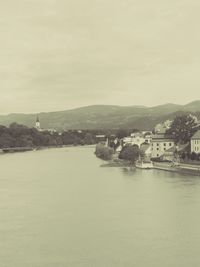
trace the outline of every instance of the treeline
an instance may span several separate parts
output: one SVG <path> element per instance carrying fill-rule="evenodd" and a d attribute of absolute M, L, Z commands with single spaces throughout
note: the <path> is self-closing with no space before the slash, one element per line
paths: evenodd
<path fill-rule="evenodd" d="M 73 145 L 89 145 L 94 144 L 98 142 L 96 135 L 101 133 L 95 131 L 67 131 L 62 133 L 46 131 L 39 131 L 34 128 L 29 128 L 23 125 L 20 125 L 16 123 L 12 123 L 9 127 L 0 126 L 0 148 L 24 147 L 52 146 Z"/>

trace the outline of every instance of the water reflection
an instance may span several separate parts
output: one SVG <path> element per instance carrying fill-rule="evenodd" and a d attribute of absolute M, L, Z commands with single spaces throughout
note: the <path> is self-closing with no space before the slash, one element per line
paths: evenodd
<path fill-rule="evenodd" d="M 129 176 L 133 176 L 136 172 L 136 168 L 133 166 L 129 167 L 124 167 L 120 168 L 120 170 L 123 174 L 124 175 Z"/>

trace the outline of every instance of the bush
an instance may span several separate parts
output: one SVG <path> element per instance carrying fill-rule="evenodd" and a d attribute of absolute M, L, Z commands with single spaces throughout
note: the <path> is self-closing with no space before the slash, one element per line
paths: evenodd
<path fill-rule="evenodd" d="M 96 156 L 104 160 L 109 160 L 111 159 L 114 152 L 114 150 L 113 149 L 102 144 L 97 144 L 95 152 Z"/>
<path fill-rule="evenodd" d="M 140 150 L 138 146 L 136 145 L 132 145 L 134 146 L 124 146 L 119 155 L 119 159 L 122 159 L 130 161 L 132 163 L 133 163 L 138 159 L 140 154 Z"/>

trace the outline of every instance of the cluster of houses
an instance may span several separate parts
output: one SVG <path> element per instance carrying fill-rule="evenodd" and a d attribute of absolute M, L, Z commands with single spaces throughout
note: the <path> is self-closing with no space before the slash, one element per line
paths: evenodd
<path fill-rule="evenodd" d="M 119 144 L 116 149 L 118 153 L 122 150 L 123 146 L 130 145 L 137 145 L 143 153 L 146 159 L 150 160 L 152 158 L 160 158 L 163 160 L 174 160 L 176 156 L 185 153 L 190 153 L 195 152 L 196 154 L 200 153 L 200 130 L 195 133 L 192 137 L 189 143 L 181 145 L 176 145 L 173 136 L 166 133 L 168 128 L 169 129 L 171 125 L 171 121 L 167 121 L 156 126 L 154 130 L 154 134 L 150 131 L 144 131 L 132 133 L 131 135 L 120 140 Z M 117 145 L 117 138 L 115 141 Z"/>
<path fill-rule="evenodd" d="M 188 153 L 193 153 L 200 154 L 200 129 L 191 137 L 190 143 L 181 145 L 176 145 L 173 136 L 167 134 L 167 130 L 170 128 L 172 121 L 168 120 L 163 123 L 156 125 L 154 129 L 154 134 L 150 131 L 143 131 L 131 133 L 130 136 L 125 137 L 120 140 L 113 135 L 114 139 L 114 143 L 116 146 L 115 151 L 119 154 L 124 146 L 129 145 L 137 145 L 143 153 L 146 159 L 149 160 L 152 158 L 160 158 L 164 160 L 174 160 L 175 155 L 183 153 L 183 152 Z M 43 131 L 45 130 L 41 128 L 39 117 L 37 116 L 36 120 L 35 127 L 38 131 Z M 99 142 L 105 140 L 106 135 L 96 135 L 96 138 Z M 44 129 L 52 134 L 57 131 L 54 129 Z M 107 139 L 106 145 L 109 145 L 109 140 Z"/>

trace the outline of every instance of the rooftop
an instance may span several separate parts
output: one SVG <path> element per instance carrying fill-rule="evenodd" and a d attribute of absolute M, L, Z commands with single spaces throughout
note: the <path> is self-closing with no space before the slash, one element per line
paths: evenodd
<path fill-rule="evenodd" d="M 151 146 L 149 144 L 143 143 L 145 144 L 142 144 L 140 148 L 142 150 L 140 151 L 146 152 Z"/>
<path fill-rule="evenodd" d="M 167 140 L 165 139 L 170 140 L 168 139 L 173 140 L 174 139 L 172 135 L 166 134 L 156 134 L 152 136 L 152 140 L 156 140 L 154 139 L 158 140 L 156 139 L 163 140 Z"/>
<path fill-rule="evenodd" d="M 200 139 L 200 130 L 199 130 L 192 136 L 191 140 L 193 140 Z"/>

